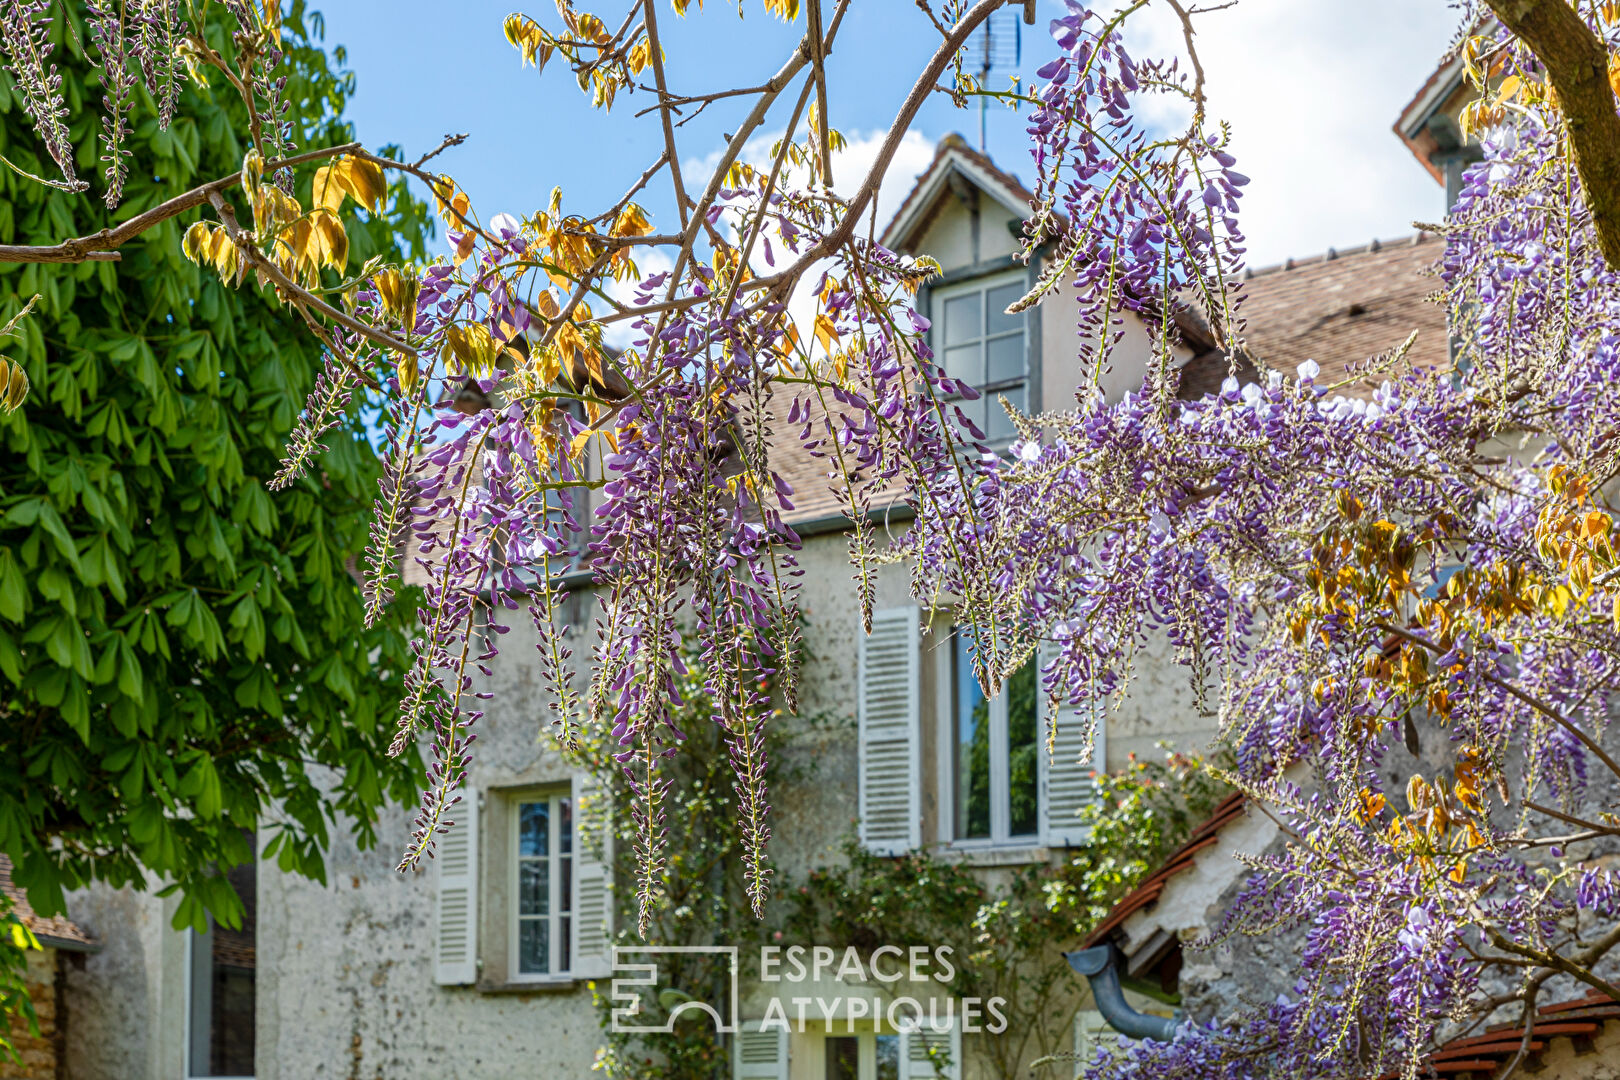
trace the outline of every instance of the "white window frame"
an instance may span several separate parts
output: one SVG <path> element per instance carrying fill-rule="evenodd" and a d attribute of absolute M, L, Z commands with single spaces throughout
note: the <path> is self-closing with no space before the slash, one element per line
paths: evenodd
<path fill-rule="evenodd" d="M 574 909 L 579 866 L 578 853 L 577 821 L 571 788 L 564 786 L 528 790 L 511 796 L 509 805 L 508 886 L 510 899 L 508 921 L 508 983 L 572 982 L 576 947 L 573 936 L 577 913 Z M 548 877 L 548 916 L 526 916 L 521 913 L 521 863 L 546 858 L 552 864 Z M 521 856 L 521 818 L 523 805 L 548 802 L 549 856 Z M 545 919 L 551 924 L 548 939 L 548 965 L 555 970 L 545 972 L 521 972 L 521 932 L 523 922 Z M 562 829 L 558 808 L 565 801 L 569 806 L 568 848 L 566 855 L 561 851 Z M 567 968 L 556 970 L 561 944 L 565 939 L 567 943 L 570 964 Z M 564 893 L 560 865 L 563 858 L 570 860 L 569 889 Z M 566 931 L 562 927 L 565 916 L 568 920 Z"/>
<path fill-rule="evenodd" d="M 194 949 L 198 936 L 194 929 L 188 929 L 184 932 L 185 940 L 184 988 L 184 1013 L 182 1029 L 183 1036 L 181 1073 L 185 1080 L 255 1080 L 254 1076 L 211 1077 L 193 1073 L 193 1020 L 193 1005 Z M 208 935 L 211 943 L 213 926 L 211 918 Z"/>
<path fill-rule="evenodd" d="M 982 363 L 985 359 L 984 351 L 991 336 L 985 333 L 988 315 L 982 298 L 991 290 L 1010 284 L 1027 287 L 1028 275 L 1024 269 L 1016 268 L 934 288 L 929 299 L 933 330 L 930 342 L 936 364 L 946 371 L 945 344 L 945 305 L 947 301 L 971 294 L 981 295 L 981 331 L 978 340 Z M 1021 316 L 1021 325 L 1018 331 L 1023 343 L 1022 353 L 1023 373 L 1020 379 L 1005 379 L 972 384 L 985 402 L 987 421 L 985 427 L 986 438 L 992 442 L 1003 442 L 1008 437 L 991 437 L 989 430 L 989 410 L 1000 410 L 995 397 L 1009 389 L 1024 388 L 1024 410 L 1032 411 L 1035 404 L 1029 400 L 1029 389 L 1032 378 L 1030 350 L 1030 323 L 1026 314 Z M 1008 331 L 993 336 L 997 338 L 1009 336 L 1014 332 Z"/>
<path fill-rule="evenodd" d="M 939 713 L 938 733 L 940 840 L 954 849 L 971 850 L 1036 848 L 1042 845 L 1042 823 L 1045 819 L 1046 792 L 1036 776 L 1036 828 L 1028 834 L 1010 836 L 1010 762 L 1007 723 L 1007 691 L 989 699 L 990 780 L 991 784 L 990 835 L 986 837 L 958 837 L 957 832 L 957 789 L 960 764 L 957 701 L 957 656 L 959 627 L 952 627 L 943 652 L 945 662 L 937 664 Z M 1037 742 L 1041 737 L 1041 728 L 1037 717 Z"/>

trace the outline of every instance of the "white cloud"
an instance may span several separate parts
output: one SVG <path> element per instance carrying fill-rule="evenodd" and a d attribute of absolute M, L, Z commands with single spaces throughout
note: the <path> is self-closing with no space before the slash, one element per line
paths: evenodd
<path fill-rule="evenodd" d="M 1390 129 L 1399 112 L 1435 68 L 1456 26 L 1456 12 L 1441 0 L 1359 0 L 1355 4 L 1269 0 L 1244 0 L 1235 7 L 1198 17 L 1196 42 L 1206 74 L 1212 116 L 1232 121 L 1238 168 L 1252 177 L 1241 214 L 1254 266 L 1410 232 L 1412 220 L 1435 220 L 1444 213 L 1444 192 L 1414 159 Z M 1151 4 L 1128 23 L 1127 42 L 1137 58 L 1183 52 L 1181 26 L 1167 9 Z"/>

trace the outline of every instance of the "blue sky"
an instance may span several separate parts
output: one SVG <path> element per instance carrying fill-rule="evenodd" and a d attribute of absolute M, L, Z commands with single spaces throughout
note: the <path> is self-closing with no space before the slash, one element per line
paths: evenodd
<path fill-rule="evenodd" d="M 1409 232 L 1414 219 L 1433 220 L 1443 211 L 1441 191 L 1392 134 L 1389 125 L 1446 49 L 1456 19 L 1443 0 L 1243 0 L 1235 8 L 1202 17 L 1199 42 L 1215 114 L 1233 121 L 1240 168 L 1253 177 L 1243 213 L 1255 266 Z M 472 136 L 438 163 L 470 192 L 481 214 L 530 212 L 545 205 L 554 186 L 562 186 L 566 209 L 596 211 L 615 200 L 657 155 L 663 143 L 654 117 L 634 118 L 651 95 L 622 96 L 609 115 L 594 110 L 561 64 L 538 76 L 503 39 L 501 23 L 514 1 L 343 0 L 324 7 L 328 45 L 343 44 L 359 82 L 350 113 L 367 144 L 400 143 L 413 158 L 453 130 Z M 909 0 L 854 0 L 829 61 L 830 115 L 852 146 L 834 170 L 842 190 L 858 176 L 938 38 Z M 778 68 L 803 31 L 764 14 L 759 0 L 745 0 L 741 20 L 734 0 L 710 0 L 681 19 L 658 0 L 672 91 L 690 93 L 762 82 Z M 977 143 L 978 107 L 964 113 L 936 94 L 913 126 L 879 202 L 880 215 L 892 210 L 943 134 L 958 130 Z M 682 157 L 694 169 L 717 152 L 747 105 L 719 103 L 677 133 Z M 991 109 L 987 150 L 1004 168 L 1027 178 L 1030 171 L 1021 120 L 1005 110 Z M 1179 44 L 1179 30 L 1151 5 L 1133 23 L 1133 53 L 1147 57 Z M 1041 0 L 1037 27 L 1024 27 L 1022 70 L 1027 77 L 1053 53 L 1045 24 L 1063 8 L 1059 0 Z M 617 26 L 625 0 L 586 0 L 578 5 Z M 559 24 L 550 0 L 532 0 L 519 9 L 554 28 Z M 672 203 L 656 197 L 645 200 L 656 224 L 670 215 Z"/>

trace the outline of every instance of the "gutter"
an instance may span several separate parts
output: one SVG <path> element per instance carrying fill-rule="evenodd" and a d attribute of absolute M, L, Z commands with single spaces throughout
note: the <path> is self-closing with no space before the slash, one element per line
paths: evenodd
<path fill-rule="evenodd" d="M 1176 1020 L 1142 1013 L 1132 1008 L 1125 1000 L 1117 967 L 1120 954 L 1116 946 L 1107 943 L 1063 955 L 1075 972 L 1087 977 L 1095 1004 L 1106 1022 L 1116 1031 L 1131 1038 L 1168 1042 L 1174 1039 L 1178 1024 Z"/>

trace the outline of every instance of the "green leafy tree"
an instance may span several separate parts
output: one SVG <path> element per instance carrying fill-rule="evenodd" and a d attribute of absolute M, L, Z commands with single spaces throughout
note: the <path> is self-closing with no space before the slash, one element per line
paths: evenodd
<path fill-rule="evenodd" d="M 60 909 L 64 890 L 93 880 L 142 884 L 154 875 L 182 893 L 176 925 L 237 922 L 240 905 L 220 871 L 252 858 L 249 829 L 270 829 L 267 851 L 282 869 L 322 879 L 327 830 L 342 814 L 369 846 L 382 804 L 412 796 L 420 763 L 386 756 L 406 641 L 399 622 L 366 629 L 351 560 L 362 549 L 378 468 L 357 407 L 325 438 L 330 448 L 313 474 L 274 496 L 266 488 L 321 363 L 319 342 L 256 288 L 232 289 L 182 256 L 181 237 L 196 210 L 155 226 L 121 249 L 122 262 L 0 266 L 0 325 L 38 294 L 37 308 L 2 350 L 27 371 L 28 406 L 0 418 L 0 845 L 38 910 Z M 136 113 L 137 156 L 116 221 L 146 210 L 193 185 L 241 167 L 247 115 L 235 90 L 188 83 L 172 127 L 160 132 L 153 103 Z M 0 242 L 97 230 L 114 222 L 94 196 L 44 187 L 20 174 L 50 172 L 9 75 L 0 81 Z M 342 112 L 355 84 L 339 50 L 323 51 L 321 18 L 294 2 L 284 17 L 287 118 L 300 145 L 328 145 L 353 138 Z M 89 74 L 78 13 L 66 12 L 51 25 L 79 168 L 96 167 L 96 83 Z M 424 206 L 397 186 L 377 213 L 349 228 L 349 260 L 420 258 L 431 226 Z"/>

